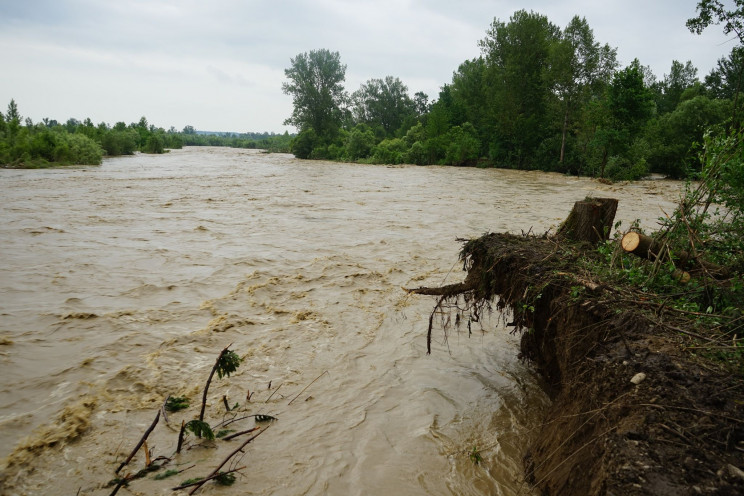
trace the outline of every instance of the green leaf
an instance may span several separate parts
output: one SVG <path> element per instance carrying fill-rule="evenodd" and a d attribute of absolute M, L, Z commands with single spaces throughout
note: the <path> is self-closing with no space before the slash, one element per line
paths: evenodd
<path fill-rule="evenodd" d="M 221 379 L 225 376 L 229 377 L 231 373 L 235 372 L 241 363 L 241 359 L 234 351 L 230 350 L 224 352 L 220 357 L 218 361 L 216 370 L 219 378 Z"/>
<path fill-rule="evenodd" d="M 195 419 L 188 422 L 185 426 L 186 430 L 190 431 L 199 438 L 203 437 L 208 440 L 214 440 L 215 436 L 210 426 L 206 422 L 200 421 Z"/>
<path fill-rule="evenodd" d="M 179 473 L 179 471 L 174 469 L 171 469 L 161 474 L 157 474 L 154 478 L 154 480 L 162 480 L 177 474 Z"/>
<path fill-rule="evenodd" d="M 184 409 L 188 408 L 189 404 L 189 400 L 185 397 L 169 397 L 165 405 L 165 409 L 170 412 L 175 412 Z"/>
<path fill-rule="evenodd" d="M 228 486 L 233 485 L 237 477 L 232 473 L 221 473 L 214 479 L 219 485 Z"/>

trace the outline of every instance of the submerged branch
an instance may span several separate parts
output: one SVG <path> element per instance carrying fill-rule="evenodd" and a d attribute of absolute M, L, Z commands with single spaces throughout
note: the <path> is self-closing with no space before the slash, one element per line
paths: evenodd
<path fill-rule="evenodd" d="M 465 282 L 457 283 L 439 287 L 402 288 L 408 293 L 413 294 L 449 297 L 456 296 L 463 293 L 474 290 L 476 287 L 475 282 L 466 280 Z"/>

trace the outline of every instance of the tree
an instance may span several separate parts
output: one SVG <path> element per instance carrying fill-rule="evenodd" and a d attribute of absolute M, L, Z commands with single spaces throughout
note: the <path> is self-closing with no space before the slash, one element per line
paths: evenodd
<path fill-rule="evenodd" d="M 282 89 L 285 94 L 292 96 L 294 108 L 291 117 L 285 120 L 284 125 L 294 125 L 301 131 L 313 129 L 319 138 L 330 142 L 340 127 L 343 115 L 343 108 L 347 98 L 343 85 L 345 78 L 346 65 L 341 64 L 339 53 L 323 49 L 302 53 L 291 59 L 291 67 L 285 70 L 285 76 L 290 80 L 282 84 Z"/>
<path fill-rule="evenodd" d="M 693 86 L 698 82 L 697 75 L 697 69 L 693 66 L 691 61 L 687 61 L 684 65 L 677 60 L 673 60 L 669 75 L 665 74 L 663 79 L 660 84 L 662 94 L 657 103 L 657 107 L 660 114 L 671 112 L 675 109 L 680 102 L 684 91 Z"/>
<path fill-rule="evenodd" d="M 452 102 L 451 108 L 454 119 L 453 125 L 462 125 L 466 122 L 475 127 L 476 136 L 480 142 L 487 143 L 490 135 L 488 123 L 489 119 L 489 113 L 487 107 L 482 104 L 487 99 L 486 70 L 486 62 L 482 56 L 474 59 L 463 62 L 454 73 L 450 90 Z"/>
<path fill-rule="evenodd" d="M 420 117 L 429 112 L 430 106 L 428 102 L 428 96 L 426 93 L 419 91 L 414 94 L 413 103 L 414 101 L 414 109 L 417 116 Z"/>
<path fill-rule="evenodd" d="M 559 36 L 560 30 L 544 16 L 536 13 L 520 10 L 513 14 L 508 24 L 495 19 L 487 33 L 487 37 L 478 43 L 488 64 L 487 75 L 489 118 L 493 123 L 493 134 L 507 160 L 517 167 L 530 167 L 535 151 L 545 137 L 547 104 L 550 93 L 550 85 L 546 83 L 545 70 L 549 63 L 551 45 Z"/>
<path fill-rule="evenodd" d="M 381 129 L 384 137 L 393 137 L 407 119 L 415 115 L 414 101 L 409 97 L 407 86 L 401 82 L 398 77 L 388 76 L 384 79 L 371 79 L 361 85 L 360 89 L 354 92 L 351 97 L 353 107 L 352 111 L 356 124 L 363 123 L 375 129 Z"/>
<path fill-rule="evenodd" d="M 16 102 L 12 98 L 8 105 L 7 112 L 5 118 L 8 123 L 14 122 L 19 125 L 22 120 L 22 117 L 19 112 Z"/>
<path fill-rule="evenodd" d="M 701 0 L 697 5 L 696 9 L 698 16 L 687 20 L 686 25 L 691 32 L 701 34 L 708 26 L 723 24 L 723 31 L 726 36 L 732 32 L 739 38 L 740 43 L 744 43 L 744 0 L 734 0 L 735 9 L 728 11 L 721 0 Z"/>
<path fill-rule="evenodd" d="M 561 144 L 559 162 L 564 163 L 567 136 L 574 120 L 576 111 L 588 102 L 588 100 L 599 95 L 604 87 L 608 84 L 617 65 L 616 58 L 616 50 L 606 44 L 602 46 L 594 40 L 594 35 L 585 18 L 574 16 L 552 47 L 550 72 L 553 88 L 562 106 Z"/>
<path fill-rule="evenodd" d="M 708 26 L 723 24 L 723 31 L 726 36 L 733 32 L 738 38 L 740 45 L 733 50 L 736 51 L 741 50 L 741 44 L 744 44 L 744 0 L 734 0 L 735 9 L 727 10 L 720 0 L 701 0 L 696 9 L 698 16 L 694 18 L 688 19 L 686 24 L 689 30 L 694 33 L 701 34 Z M 736 115 L 738 108 L 739 93 L 741 88 L 741 83 L 744 77 L 744 65 L 739 61 L 739 71 L 735 78 L 730 79 L 736 81 L 734 94 L 733 119 L 736 125 Z M 732 51 L 732 61 L 735 53 Z"/>

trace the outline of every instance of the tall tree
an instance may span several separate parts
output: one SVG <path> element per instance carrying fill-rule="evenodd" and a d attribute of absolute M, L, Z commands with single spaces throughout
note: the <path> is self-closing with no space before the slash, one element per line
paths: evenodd
<path fill-rule="evenodd" d="M 19 125 L 22 120 L 22 117 L 19 111 L 16 103 L 14 99 L 12 99 L 8 105 L 7 112 L 5 117 L 8 123 L 13 122 Z"/>
<path fill-rule="evenodd" d="M 518 167 L 530 167 L 536 149 L 545 137 L 547 100 L 551 91 L 545 77 L 545 69 L 548 65 L 552 43 L 559 38 L 560 30 L 544 16 L 536 13 L 521 10 L 514 13 L 508 24 L 494 19 L 485 39 L 478 42 L 488 64 L 487 83 L 489 90 L 488 103 L 497 143 L 492 143 L 491 148 L 499 148 L 501 158 Z"/>
<path fill-rule="evenodd" d="M 734 47 L 728 57 L 719 59 L 716 66 L 705 78 L 705 86 L 713 97 L 735 100 L 737 94 L 742 86 L 742 77 L 744 74 L 744 48 L 740 47 Z"/>
<path fill-rule="evenodd" d="M 388 76 L 384 79 L 371 79 L 361 85 L 360 89 L 354 92 L 351 97 L 355 122 L 367 124 L 373 128 L 382 130 L 383 137 L 391 137 L 401 126 L 407 118 L 414 116 L 415 112 L 414 103 L 408 94 L 408 87 L 397 77 Z"/>
<path fill-rule="evenodd" d="M 291 59 L 291 67 L 285 70 L 285 75 L 289 81 L 282 84 L 283 93 L 293 96 L 293 111 L 291 117 L 285 120 L 284 125 L 295 125 L 301 132 L 312 128 L 320 139 L 330 140 L 335 136 L 342 122 L 343 110 L 347 97 L 344 88 L 346 65 L 340 63 L 340 53 L 322 49 L 302 53 Z"/>
<path fill-rule="evenodd" d="M 564 162 L 567 135 L 573 123 L 577 109 L 584 105 L 588 100 L 599 95 L 604 87 L 608 84 L 617 65 L 616 58 L 616 50 L 606 44 L 602 46 L 594 40 L 594 35 L 585 18 L 574 16 L 553 45 L 550 70 L 554 90 L 560 101 L 563 108 L 560 155 L 559 162 Z"/>
<path fill-rule="evenodd" d="M 660 84 L 662 93 L 657 105 L 658 110 L 660 114 L 671 112 L 677 107 L 685 90 L 698 83 L 697 74 L 697 70 L 690 60 L 683 64 L 674 59 L 669 74 L 665 74 L 663 79 Z"/>

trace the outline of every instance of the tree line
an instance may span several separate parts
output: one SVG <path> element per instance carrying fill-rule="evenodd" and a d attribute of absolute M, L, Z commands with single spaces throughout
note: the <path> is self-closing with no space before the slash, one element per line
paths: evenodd
<path fill-rule="evenodd" d="M 241 148 L 259 148 L 271 151 L 288 151 L 292 136 L 287 133 L 280 135 L 265 133 L 244 133 L 200 134 L 190 125 L 179 131 L 172 127 L 168 130 L 149 124 L 144 115 L 138 122 L 129 124 L 118 122 L 111 127 L 104 122 L 96 125 L 88 118 L 81 122 L 73 117 L 62 123 L 47 117 L 36 123 L 29 118 L 21 115 L 16 102 L 12 98 L 5 114 L 0 111 L 0 167 L 39 168 L 57 165 L 99 165 L 104 156 L 132 155 L 137 152 L 160 154 L 170 149 L 179 149 L 185 146 L 225 146 Z"/>
<path fill-rule="evenodd" d="M 480 42 L 481 56 L 462 62 L 432 104 L 421 91 L 410 96 L 407 86 L 395 76 L 369 80 L 350 95 L 344 87 L 346 66 L 341 62 L 339 53 L 321 49 L 299 54 L 291 60 L 282 89 L 293 98 L 293 114 L 284 122 L 299 129 L 290 149 L 297 157 L 393 164 L 398 163 L 489 166 L 550 171 L 615 179 L 638 179 L 653 171 L 677 178 L 689 177 L 700 171 L 698 156 L 705 131 L 738 126 L 739 90 L 744 69 L 744 53 L 738 45 L 701 81 L 692 62 L 673 61 L 668 73 L 659 79 L 637 59 L 620 69 L 615 48 L 597 41 L 586 19 L 576 16 L 562 29 L 538 13 L 519 10 L 506 22 L 495 19 Z M 716 20 L 716 12 L 701 12 L 700 18 L 690 19 L 688 26 L 697 33 Z"/>

